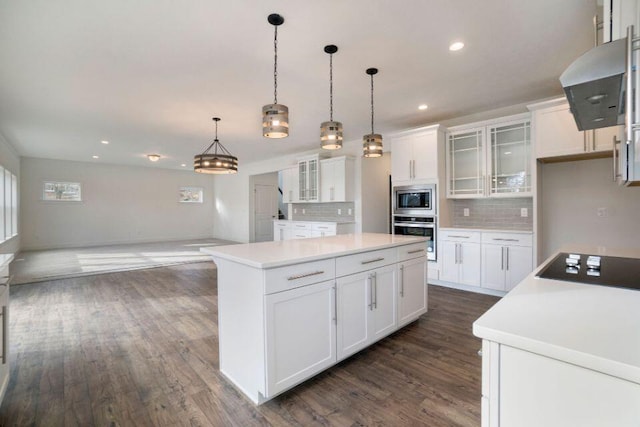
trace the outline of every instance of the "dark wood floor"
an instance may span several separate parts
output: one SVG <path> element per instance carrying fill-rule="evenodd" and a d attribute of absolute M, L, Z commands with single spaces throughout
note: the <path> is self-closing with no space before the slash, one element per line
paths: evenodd
<path fill-rule="evenodd" d="M 476 354 L 481 342 L 471 335 L 471 323 L 498 300 L 494 297 L 431 286 L 428 313 L 419 320 L 369 348 L 262 406 L 256 407 L 224 379 L 218 369 L 216 271 L 211 262 L 14 286 L 11 290 L 10 336 L 11 340 L 11 377 L 8 390 L 0 409 L 0 425 L 91 426 L 178 426 L 328 425 L 345 426 L 378 425 L 480 426 L 480 359 Z"/>

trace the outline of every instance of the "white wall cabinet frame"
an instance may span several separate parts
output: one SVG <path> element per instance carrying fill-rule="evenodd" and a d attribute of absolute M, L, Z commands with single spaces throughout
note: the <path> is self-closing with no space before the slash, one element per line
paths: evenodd
<path fill-rule="evenodd" d="M 314 155 L 299 159 L 298 164 L 298 173 L 299 193 L 298 202 L 319 202 L 320 198 L 319 185 L 320 172 L 319 155 Z"/>
<path fill-rule="evenodd" d="M 320 161 L 320 202 L 343 202 L 354 201 L 355 170 L 353 158 L 343 156 L 335 158 L 325 159 Z"/>
<path fill-rule="evenodd" d="M 298 202 L 299 198 L 299 192 L 298 169 L 297 165 L 292 167 L 288 168 L 281 171 L 282 177 L 282 199 L 283 203 L 294 203 Z"/>
<path fill-rule="evenodd" d="M 439 125 L 433 125 L 396 134 L 390 137 L 392 154 L 392 177 L 393 185 L 410 185 L 426 183 L 437 183 L 439 176 L 439 152 L 444 146 L 444 128 Z"/>

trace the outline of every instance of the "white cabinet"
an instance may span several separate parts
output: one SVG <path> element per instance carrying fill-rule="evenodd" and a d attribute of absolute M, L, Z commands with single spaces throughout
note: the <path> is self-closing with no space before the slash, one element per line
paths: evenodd
<path fill-rule="evenodd" d="M 320 160 L 320 202 L 345 202 L 354 200 L 354 190 L 355 180 L 354 159 L 343 156 L 335 158 Z"/>
<path fill-rule="evenodd" d="M 509 292 L 532 271 L 532 235 L 515 233 L 482 233 L 482 274 L 481 287 L 496 290 Z"/>
<path fill-rule="evenodd" d="M 315 237 L 333 236 L 339 234 L 348 234 L 354 232 L 355 225 L 351 223 L 321 222 L 293 221 L 285 220 L 276 220 L 274 223 L 274 241 Z"/>
<path fill-rule="evenodd" d="M 274 395 L 329 367 L 336 362 L 335 315 L 334 295 L 335 291 L 333 279 L 331 280 L 265 296 L 266 315 L 267 395 Z"/>
<path fill-rule="evenodd" d="M 291 233 L 292 222 L 284 220 L 285 221 L 274 221 L 274 241 L 288 240 L 292 238 Z"/>
<path fill-rule="evenodd" d="M 447 167 L 447 198 L 518 197 L 531 195 L 531 144 L 529 116 L 525 114 L 502 118 L 498 120 L 451 128 L 447 135 L 446 163 Z"/>
<path fill-rule="evenodd" d="M 319 202 L 319 156 L 317 155 L 301 158 L 298 162 L 298 181 L 299 187 L 298 196 L 298 201 L 303 202 Z"/>
<path fill-rule="evenodd" d="M 422 251 L 422 256 L 412 259 L 401 261 L 398 265 L 399 282 L 398 287 L 398 327 L 402 326 L 416 319 L 423 314 L 427 312 L 428 304 L 427 265 L 427 259 Z M 414 252 L 415 255 L 421 252 Z M 411 252 L 410 248 L 407 252 Z"/>
<path fill-rule="evenodd" d="M 610 22 L 610 25 L 603 25 L 604 32 L 603 37 L 604 42 L 607 42 L 627 37 L 627 27 L 634 24 L 636 35 L 640 27 L 640 0 L 613 0 L 604 2 L 603 9 L 604 14 L 603 19 L 604 22 Z"/>
<path fill-rule="evenodd" d="M 532 119 L 534 130 L 534 142 L 536 159 L 544 160 L 572 160 L 605 157 L 611 156 L 613 152 L 613 139 L 615 135 L 619 140 L 623 138 L 624 126 L 616 126 L 588 131 L 579 131 L 570 110 L 566 98 L 562 97 L 557 99 L 527 106 L 532 112 Z"/>
<path fill-rule="evenodd" d="M 443 129 L 438 125 L 436 125 L 394 135 L 391 139 L 392 161 L 392 179 L 394 185 L 403 185 L 421 183 L 428 183 L 437 182 L 438 178 L 439 146 L 444 146 L 444 134 Z"/>
<path fill-rule="evenodd" d="M 288 168 L 281 171 L 282 181 L 282 186 L 283 196 L 282 194 L 283 203 L 296 203 L 299 199 L 299 193 L 298 170 L 298 166 L 293 166 L 295 167 Z"/>
<path fill-rule="evenodd" d="M 480 247 L 481 233 L 473 231 L 453 230 L 441 231 L 440 236 L 442 252 L 442 267 L 440 271 L 440 280 L 455 283 L 473 286 L 479 286 L 480 282 L 481 262 L 481 251 Z"/>
<path fill-rule="evenodd" d="M 483 340 L 482 397 L 482 427 L 501 427 L 573 426 L 590 427 L 609 426 L 626 427 L 637 426 L 640 418 L 640 385 L 636 383 L 601 373 L 597 371 L 512 347 Z"/>
<path fill-rule="evenodd" d="M 396 329 L 396 295 L 395 264 L 338 278 L 336 282 L 337 290 L 337 359 L 340 360 L 351 355 L 392 332 Z"/>

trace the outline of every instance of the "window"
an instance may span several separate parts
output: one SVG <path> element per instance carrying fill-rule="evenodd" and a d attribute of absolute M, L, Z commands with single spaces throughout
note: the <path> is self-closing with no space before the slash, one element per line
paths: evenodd
<path fill-rule="evenodd" d="M 11 177 L 12 190 L 11 207 L 12 214 L 11 217 L 13 237 L 18 234 L 18 200 L 17 177 L 12 174 Z"/>
<path fill-rule="evenodd" d="M 60 182 L 48 181 L 44 183 L 43 194 L 43 201 L 82 201 L 81 196 L 81 183 Z"/>
<path fill-rule="evenodd" d="M 4 213 L 5 235 L 5 241 L 13 236 L 12 227 L 12 220 L 11 222 L 12 214 L 12 185 L 11 172 L 6 169 L 4 171 Z"/>
<path fill-rule="evenodd" d="M 203 203 L 203 188 L 199 187 L 180 187 L 179 192 L 179 202 L 184 203 Z"/>
<path fill-rule="evenodd" d="M 4 216 L 5 208 L 5 199 L 4 176 L 4 168 L 0 167 L 0 242 L 6 240 L 5 235 L 5 214 Z"/>
<path fill-rule="evenodd" d="M 5 241 L 18 234 L 18 186 L 17 177 L 8 170 L 0 166 L 0 243 Z"/>

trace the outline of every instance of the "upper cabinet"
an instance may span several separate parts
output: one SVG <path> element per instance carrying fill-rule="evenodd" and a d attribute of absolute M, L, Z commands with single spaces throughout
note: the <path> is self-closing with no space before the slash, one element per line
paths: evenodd
<path fill-rule="evenodd" d="M 579 131 L 565 97 L 552 100 L 527 106 L 532 111 L 532 120 L 535 131 L 534 136 L 535 156 L 542 161 L 553 161 L 572 160 L 607 157 L 612 156 L 615 136 L 619 141 L 623 136 L 624 126 L 616 126 L 587 131 Z"/>
<path fill-rule="evenodd" d="M 441 126 L 436 125 L 405 132 L 391 137 L 392 151 L 392 177 L 393 185 L 400 185 L 426 183 L 433 183 L 438 181 L 438 165 L 439 161 L 438 152 L 438 147 L 444 145 L 444 133 Z"/>
<path fill-rule="evenodd" d="M 343 202 L 354 201 L 354 190 L 355 180 L 354 159 L 343 156 L 334 158 L 326 159 L 320 161 L 320 202 Z"/>
<path fill-rule="evenodd" d="M 612 0 L 604 2 L 603 11 L 603 32 L 603 41 L 608 42 L 627 37 L 627 27 L 631 25 L 635 25 L 635 29 L 636 35 L 640 28 L 640 0 Z"/>
<path fill-rule="evenodd" d="M 298 201 L 303 202 L 319 202 L 319 155 L 304 157 L 298 161 L 298 170 L 299 194 Z"/>
<path fill-rule="evenodd" d="M 493 121 L 453 128 L 447 134 L 446 164 L 447 168 L 447 198 L 510 197 L 530 196 L 532 191 L 531 182 L 531 127 L 528 115 L 517 115 Z"/>
<path fill-rule="evenodd" d="M 299 193 L 298 170 L 297 165 L 292 167 L 288 168 L 281 171 L 282 179 L 282 199 L 283 203 L 293 203 L 298 202 Z"/>

